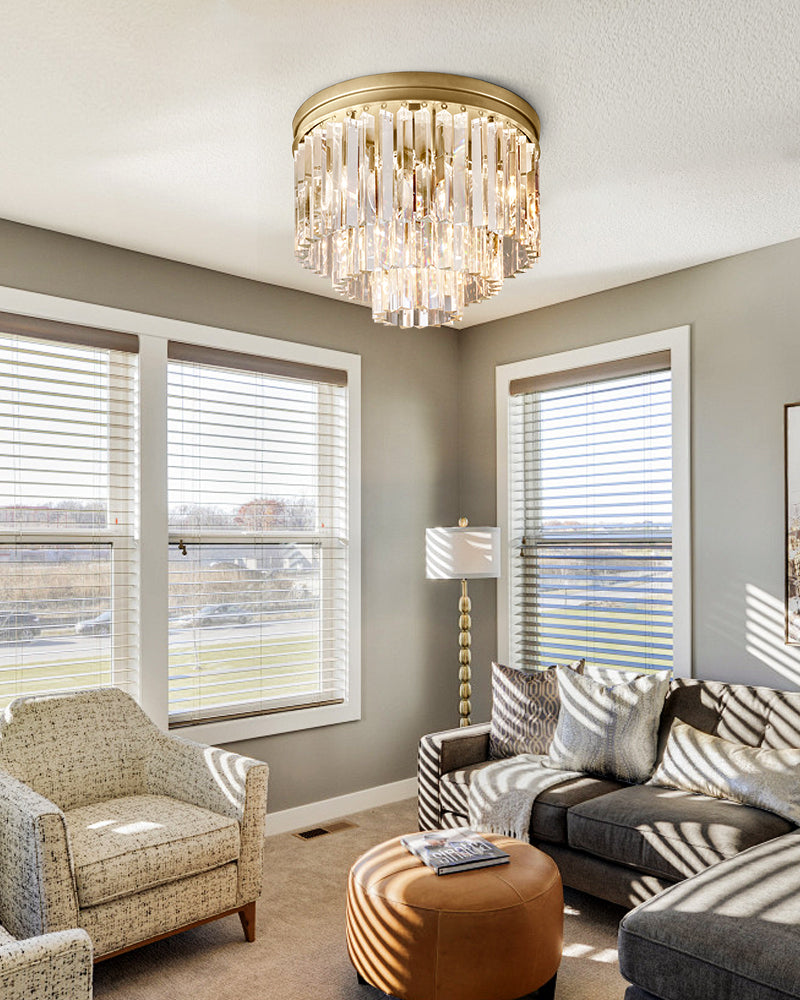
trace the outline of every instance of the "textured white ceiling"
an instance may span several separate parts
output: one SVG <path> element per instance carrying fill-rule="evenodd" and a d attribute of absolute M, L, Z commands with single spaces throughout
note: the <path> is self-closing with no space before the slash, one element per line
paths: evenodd
<path fill-rule="evenodd" d="M 291 120 L 296 109 L 313 92 L 351 76 L 396 70 L 442 71 L 483 78 L 514 90 L 535 106 L 542 120 L 543 260 L 489 302 L 466 310 L 466 326 L 800 236 L 800 0 L 459 0 L 362 0 L 288 2 L 243 0 L 2 0 L 0 217 L 315 293 L 333 295 L 324 280 L 301 269 L 292 256 Z"/>

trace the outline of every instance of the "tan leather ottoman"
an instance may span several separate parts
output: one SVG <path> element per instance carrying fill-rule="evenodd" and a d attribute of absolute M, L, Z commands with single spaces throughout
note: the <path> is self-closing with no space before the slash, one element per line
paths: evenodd
<path fill-rule="evenodd" d="M 544 1000 L 554 997 L 555 978 L 561 959 L 563 936 L 563 895 L 560 874 L 551 858 L 528 844 L 505 837 L 485 835 L 510 855 L 509 864 L 438 876 L 404 848 L 398 838 L 377 846 L 362 856 L 350 871 L 347 902 L 347 942 L 349 954 L 360 979 L 401 1000 L 512 1000 L 533 993 Z"/>

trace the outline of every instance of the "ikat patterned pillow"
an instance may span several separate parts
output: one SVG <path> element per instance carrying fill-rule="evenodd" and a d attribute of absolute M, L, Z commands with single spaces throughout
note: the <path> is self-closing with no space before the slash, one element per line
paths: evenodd
<path fill-rule="evenodd" d="M 494 663 L 492 667 L 492 710 L 489 742 L 490 756 L 494 759 L 511 757 L 524 753 L 547 754 L 552 740 L 559 714 L 560 702 L 556 667 L 552 666 L 541 670 L 521 670 Z M 582 673 L 585 661 L 579 660 L 567 665 L 573 671 Z"/>

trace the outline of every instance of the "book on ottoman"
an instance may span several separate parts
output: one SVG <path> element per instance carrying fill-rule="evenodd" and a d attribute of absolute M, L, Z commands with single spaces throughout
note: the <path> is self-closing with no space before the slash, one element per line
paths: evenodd
<path fill-rule="evenodd" d="M 458 828 L 420 833 L 402 837 L 401 842 L 403 846 L 439 875 L 508 863 L 510 856 L 469 828 Z"/>

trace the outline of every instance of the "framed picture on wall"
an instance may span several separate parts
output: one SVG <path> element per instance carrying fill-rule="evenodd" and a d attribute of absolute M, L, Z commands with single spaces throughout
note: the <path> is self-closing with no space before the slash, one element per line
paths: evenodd
<path fill-rule="evenodd" d="M 785 595 L 786 617 L 786 627 L 785 640 L 787 644 L 800 645 L 800 402 L 784 405 L 785 487 L 786 553 L 785 557 L 786 579 Z"/>

